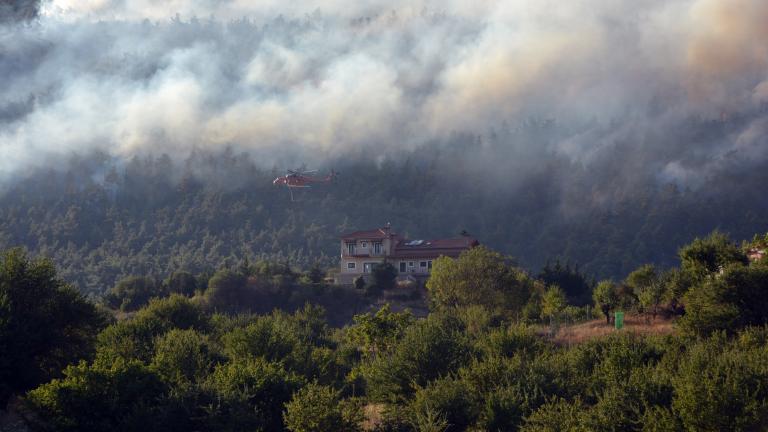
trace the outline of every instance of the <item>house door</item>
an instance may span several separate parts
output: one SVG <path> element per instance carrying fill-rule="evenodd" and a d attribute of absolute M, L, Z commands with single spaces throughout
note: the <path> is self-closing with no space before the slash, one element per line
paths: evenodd
<path fill-rule="evenodd" d="M 400 262 L 399 265 L 399 269 L 400 273 L 405 273 L 406 271 L 406 262 Z"/>

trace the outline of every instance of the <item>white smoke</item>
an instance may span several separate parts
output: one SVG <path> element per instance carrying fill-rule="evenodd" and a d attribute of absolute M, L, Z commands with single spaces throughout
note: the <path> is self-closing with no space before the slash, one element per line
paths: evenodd
<path fill-rule="evenodd" d="M 448 138 L 457 132 L 480 133 L 533 118 L 553 119 L 569 132 L 552 139 L 518 139 L 503 143 L 513 171 L 554 154 L 588 165 L 601 162 L 618 145 L 640 146 L 656 156 L 637 164 L 667 180 L 694 184 L 702 169 L 719 169 L 735 160 L 748 160 L 752 166 L 766 163 L 764 106 L 768 100 L 768 5 L 764 0 L 653 0 L 620 3 L 613 0 L 441 2 L 326 1 L 264 2 L 196 0 L 53 0 L 44 4 L 39 21 L 0 26 L 0 161 L 0 181 L 33 166 L 47 165 L 69 154 L 99 150 L 116 157 L 166 153 L 183 156 L 196 149 L 234 148 L 250 152 L 265 166 L 292 156 L 308 161 L 345 157 L 378 157 Z M 716 142 L 669 142 L 663 131 L 680 129 L 692 117 L 722 121 L 736 115 L 754 116 L 747 126 Z M 480 164 L 499 155 L 476 158 Z"/>

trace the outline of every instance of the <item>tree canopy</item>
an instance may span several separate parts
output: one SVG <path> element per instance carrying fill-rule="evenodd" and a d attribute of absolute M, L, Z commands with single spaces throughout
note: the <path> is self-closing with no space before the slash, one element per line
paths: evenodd
<path fill-rule="evenodd" d="M 105 317 L 78 292 L 59 278 L 52 263 L 44 259 L 31 259 L 19 248 L 0 253 L 0 354 L 0 409 L 12 395 L 22 393 L 42 383 L 60 375 L 65 366 L 93 355 L 93 343 L 97 333 L 105 324 Z"/>
<path fill-rule="evenodd" d="M 431 304 L 435 309 L 473 305 L 481 305 L 491 310 L 502 310 L 508 313 L 516 313 L 525 305 L 533 288 L 534 281 L 520 269 L 514 266 L 512 260 L 483 246 L 479 246 L 464 252 L 456 259 L 443 256 L 434 261 L 431 275 L 426 284 Z"/>
<path fill-rule="evenodd" d="M 35 430 L 89 431 L 150 430 L 376 431 L 569 430 L 698 430 L 741 431 L 764 430 L 768 424 L 768 313 L 768 266 L 762 261 L 730 260 L 725 267 L 687 266 L 681 256 L 681 268 L 662 271 L 651 265 L 640 266 L 617 284 L 607 279 L 594 286 L 593 301 L 606 316 L 619 307 L 629 313 L 646 313 L 651 306 L 676 317 L 674 332 L 663 335 L 646 335 L 611 329 L 610 335 L 563 343 L 546 330 L 547 321 L 565 318 L 589 322 L 594 316 L 591 307 L 571 305 L 564 289 L 530 277 L 508 259 L 485 248 L 476 248 L 455 259 L 438 259 L 436 284 L 428 287 L 433 309 L 423 318 L 386 304 L 377 309 L 364 309 L 343 327 L 330 326 L 323 308 L 308 303 L 296 309 L 257 313 L 228 304 L 269 291 L 277 295 L 299 283 L 317 291 L 327 289 L 278 264 L 256 260 L 199 280 L 224 301 L 212 307 L 208 293 L 201 288 L 193 298 L 167 290 L 131 314 L 112 310 L 116 318 L 108 326 L 97 308 L 62 282 L 48 260 L 31 260 L 18 250 L 4 252 L 0 265 L 0 342 L 5 356 L 1 357 L 4 398 L 19 396 L 8 406 Z M 58 323 L 54 329 L 39 323 L 44 321 Z M 236 295 L 225 294 L 231 281 Z"/>

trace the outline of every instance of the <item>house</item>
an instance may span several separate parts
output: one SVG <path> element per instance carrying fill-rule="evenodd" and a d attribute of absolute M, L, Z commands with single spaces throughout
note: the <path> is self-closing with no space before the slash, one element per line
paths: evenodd
<path fill-rule="evenodd" d="M 431 272 L 433 260 L 441 256 L 456 258 L 463 252 L 479 245 L 478 241 L 468 235 L 463 235 L 457 238 L 426 240 L 414 240 L 406 239 L 395 233 L 389 224 L 381 228 L 370 230 L 352 232 L 342 236 L 340 241 L 341 251 L 340 259 L 341 267 L 338 277 L 338 284 L 350 284 L 359 276 L 367 277 L 375 265 L 385 262 L 391 263 L 397 270 L 399 279 L 410 277 L 423 280 L 427 278 Z"/>

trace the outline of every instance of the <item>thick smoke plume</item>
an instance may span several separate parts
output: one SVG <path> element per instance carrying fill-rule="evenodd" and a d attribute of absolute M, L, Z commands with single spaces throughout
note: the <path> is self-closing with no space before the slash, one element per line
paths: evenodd
<path fill-rule="evenodd" d="M 696 188 L 716 177 L 743 170 L 764 169 L 768 156 L 768 3 L 763 0 L 656 0 L 617 2 L 611 0 L 442 2 L 369 1 L 268 1 L 262 2 L 195 0 L 54 0 L 43 3 L 18 1 L 0 9 L 0 181 L 34 167 L 53 165 L 67 155 L 97 150 L 119 159 L 150 153 L 184 156 L 195 150 L 215 151 L 229 147 L 247 152 L 263 166 L 301 161 L 316 163 L 339 158 L 384 158 L 430 145 L 448 145 L 459 136 L 481 136 L 484 141 L 466 160 L 468 171 L 479 170 L 491 163 L 502 167 L 499 179 L 513 183 L 553 158 L 564 159 L 602 175 L 609 169 L 617 184 L 631 186 L 637 176 Z M 728 124 L 716 134 L 687 134 L 690 123 Z M 533 121 L 554 125 L 555 131 L 535 133 L 520 127 Z"/>

